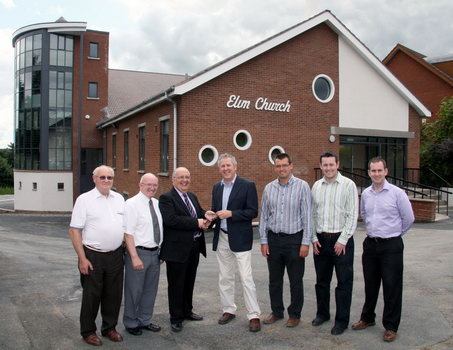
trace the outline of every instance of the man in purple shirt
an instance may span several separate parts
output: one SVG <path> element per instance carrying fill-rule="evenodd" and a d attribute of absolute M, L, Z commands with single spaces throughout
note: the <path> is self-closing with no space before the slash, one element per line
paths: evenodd
<path fill-rule="evenodd" d="M 368 173 L 372 181 L 372 185 L 364 190 L 361 197 L 361 216 L 366 224 L 367 232 L 367 237 L 363 243 L 362 261 L 365 287 L 365 301 L 362 311 L 360 321 L 352 325 L 352 330 L 360 330 L 375 325 L 375 309 L 379 293 L 380 285 L 382 280 L 384 299 L 383 324 L 385 330 L 383 338 L 386 342 L 395 341 L 401 317 L 403 280 L 403 256 L 404 244 L 401 236 L 407 232 L 414 221 L 414 216 L 411 204 L 405 192 L 399 188 L 387 182 L 385 178 L 388 173 L 385 160 L 380 157 L 370 159 Z"/>

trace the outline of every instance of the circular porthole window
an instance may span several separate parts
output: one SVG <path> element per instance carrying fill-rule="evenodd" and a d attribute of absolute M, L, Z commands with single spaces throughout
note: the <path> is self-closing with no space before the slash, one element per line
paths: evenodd
<path fill-rule="evenodd" d="M 284 149 L 280 146 L 273 146 L 269 151 L 268 158 L 269 156 L 269 160 L 274 166 L 275 162 L 275 157 L 280 154 L 283 153 L 285 153 Z"/>
<path fill-rule="evenodd" d="M 205 145 L 200 149 L 199 154 L 199 159 L 202 164 L 206 166 L 210 166 L 215 165 L 218 159 L 218 153 L 217 149 L 213 146 L 209 145 Z"/>
<path fill-rule="evenodd" d="M 327 75 L 322 74 L 315 77 L 313 81 L 312 87 L 313 93 L 316 99 L 322 103 L 326 103 L 332 100 L 335 90 L 333 82 Z"/>
<path fill-rule="evenodd" d="M 252 143 L 252 139 L 251 135 L 248 131 L 244 130 L 238 130 L 234 135 L 233 140 L 235 147 L 240 150 L 244 150 L 248 149 L 251 145 Z"/>

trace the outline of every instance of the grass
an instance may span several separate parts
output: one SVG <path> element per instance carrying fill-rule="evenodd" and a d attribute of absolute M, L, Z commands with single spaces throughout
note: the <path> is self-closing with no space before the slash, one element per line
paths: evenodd
<path fill-rule="evenodd" d="M 14 194 L 14 188 L 12 187 L 0 187 L 0 195 L 10 195 Z"/>

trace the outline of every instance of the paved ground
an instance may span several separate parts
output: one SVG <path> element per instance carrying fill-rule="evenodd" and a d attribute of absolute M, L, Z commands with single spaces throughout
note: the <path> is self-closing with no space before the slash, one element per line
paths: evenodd
<path fill-rule="evenodd" d="M 145 348 L 166 349 L 331 349 L 453 349 L 453 218 L 431 224 L 415 224 L 405 238 L 405 272 L 404 299 L 402 321 L 397 341 L 388 345 L 382 341 L 383 330 L 380 320 L 382 309 L 382 299 L 378 304 L 378 325 L 363 331 L 347 330 L 342 336 L 330 336 L 331 321 L 317 328 L 311 327 L 311 321 L 315 314 L 315 299 L 314 288 L 315 278 L 312 255 L 307 258 L 305 280 L 305 303 L 300 326 L 294 329 L 286 329 L 283 320 L 271 326 L 263 326 L 263 331 L 254 335 L 248 331 L 241 289 L 238 282 L 237 291 L 238 314 L 232 323 L 222 326 L 216 323 L 221 313 L 217 287 L 217 263 L 209 242 L 209 254 L 207 259 L 202 259 L 199 267 L 194 300 L 195 311 L 206 318 L 201 322 L 186 322 L 184 330 L 178 334 L 172 333 L 169 327 L 166 291 L 165 264 L 163 265 L 156 306 L 154 322 L 164 327 L 160 333 L 147 333 L 137 338 L 124 332 L 121 320 L 117 329 L 125 335 L 124 343 L 115 344 L 105 339 L 103 349 L 141 349 Z M 0 214 L 0 349 L 89 349 L 93 347 L 83 343 L 79 334 L 79 315 L 81 291 L 75 256 L 67 232 L 69 216 L 28 216 L 16 214 Z M 359 228 L 355 235 L 356 246 L 354 291 L 351 315 L 351 322 L 358 320 L 363 300 L 363 282 L 360 259 L 362 242 L 364 235 L 363 225 L 359 224 Z M 259 251 L 259 245 L 255 243 L 253 251 L 253 266 L 259 301 L 264 317 L 269 310 L 267 266 Z"/>

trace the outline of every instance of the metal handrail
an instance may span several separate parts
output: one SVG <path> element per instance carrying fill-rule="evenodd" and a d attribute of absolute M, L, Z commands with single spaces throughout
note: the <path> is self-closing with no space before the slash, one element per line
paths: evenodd
<path fill-rule="evenodd" d="M 417 194 L 423 198 L 429 196 L 425 193 L 415 189 L 417 188 L 429 190 L 429 194 L 430 199 L 432 196 L 432 190 L 437 196 L 437 212 L 440 213 L 440 207 L 441 195 L 442 193 L 446 194 L 446 199 L 447 203 L 446 210 L 446 215 L 449 216 L 448 200 L 448 196 L 453 194 L 453 193 L 439 188 L 400 178 L 388 175 L 386 177 L 390 182 L 399 187 L 408 193 L 408 192 L 412 193 L 415 199 Z M 367 176 L 348 171 L 344 169 L 340 169 L 342 174 L 350 175 L 347 177 L 357 178 L 362 180 L 367 184 L 367 188 L 371 183 L 371 179 Z M 315 176 L 317 181 L 322 173 L 320 168 L 315 168 Z M 359 187 L 361 192 L 365 186 L 356 184 Z M 413 189 L 408 187 L 409 186 L 413 187 Z"/>

